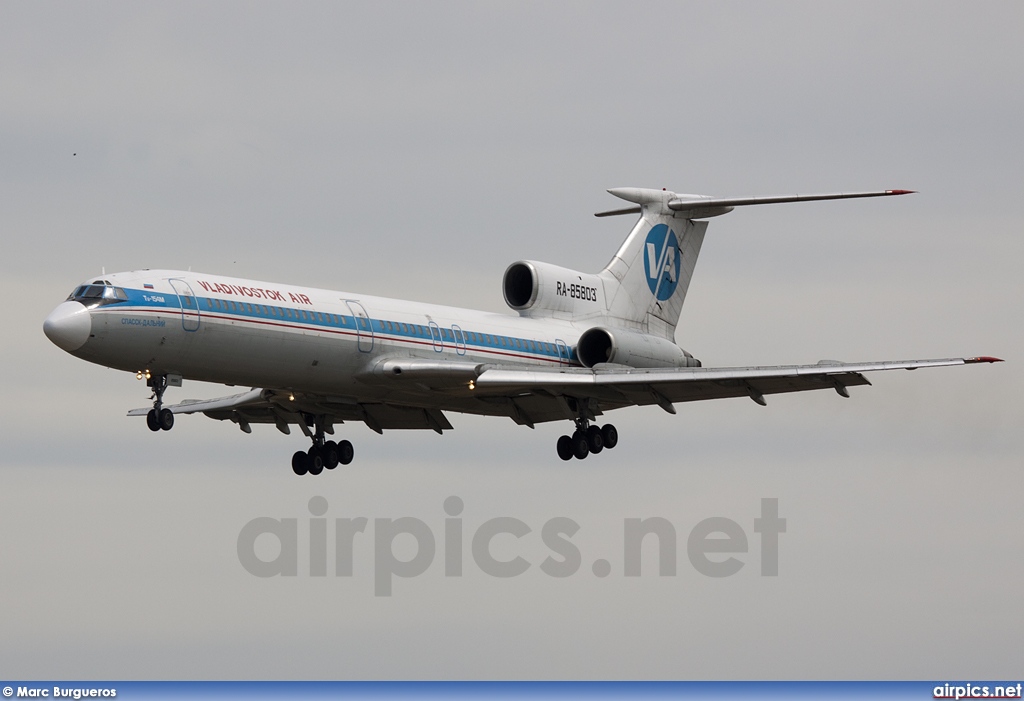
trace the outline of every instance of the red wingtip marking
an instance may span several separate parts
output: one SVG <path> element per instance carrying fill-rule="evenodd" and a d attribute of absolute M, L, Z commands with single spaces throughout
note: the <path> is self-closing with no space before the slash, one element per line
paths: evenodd
<path fill-rule="evenodd" d="M 965 359 L 965 363 L 989 363 L 1004 362 L 1003 359 L 998 358 L 989 356 L 979 356 Z"/>
<path fill-rule="evenodd" d="M 887 194 L 895 195 L 914 194 L 918 191 L 907 190 L 897 189 L 895 190 L 886 190 Z"/>

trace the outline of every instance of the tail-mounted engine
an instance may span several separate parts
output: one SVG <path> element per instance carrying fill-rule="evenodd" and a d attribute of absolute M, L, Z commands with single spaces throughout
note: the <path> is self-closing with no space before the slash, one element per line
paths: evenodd
<path fill-rule="evenodd" d="M 592 367 L 599 363 L 614 363 L 639 368 L 678 367 L 701 367 L 700 361 L 667 339 L 627 330 L 595 327 L 584 332 L 577 342 L 576 354 L 584 367 Z"/>
<path fill-rule="evenodd" d="M 583 273 L 541 262 L 519 261 L 510 265 L 505 272 L 503 280 L 503 291 L 506 304 L 524 316 L 580 317 L 592 313 L 602 313 L 606 311 L 603 282 L 597 275 Z"/>

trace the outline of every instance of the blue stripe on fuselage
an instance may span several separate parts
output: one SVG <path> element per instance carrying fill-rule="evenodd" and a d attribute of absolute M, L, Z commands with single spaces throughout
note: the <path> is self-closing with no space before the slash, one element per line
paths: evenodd
<path fill-rule="evenodd" d="M 107 306 L 123 311 L 137 311 L 141 308 L 152 310 L 172 310 L 176 312 L 198 312 L 200 318 L 208 315 L 214 318 L 239 318 L 264 323 L 269 322 L 294 328 L 317 328 L 353 333 L 371 331 L 376 336 L 393 340 L 410 340 L 419 344 L 431 344 L 435 342 L 429 325 L 370 318 L 370 329 L 357 328 L 355 316 L 281 306 L 204 297 L 194 297 L 199 310 L 182 306 L 177 294 L 124 288 L 129 301 Z M 560 357 L 556 344 L 524 338 L 483 333 L 462 329 L 465 347 L 507 354 L 526 355 L 531 357 L 559 361 Z M 455 351 L 464 344 L 456 341 L 454 328 L 438 327 L 445 348 Z M 576 360 L 574 350 L 567 347 L 570 363 Z"/>

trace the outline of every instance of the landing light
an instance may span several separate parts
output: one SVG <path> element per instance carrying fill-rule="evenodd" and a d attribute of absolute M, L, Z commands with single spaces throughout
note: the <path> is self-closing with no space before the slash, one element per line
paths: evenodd
<path fill-rule="evenodd" d="M 294 394 L 290 393 L 289 395 L 289 399 L 290 401 L 294 401 L 295 399 Z"/>
<path fill-rule="evenodd" d="M 468 387 L 470 390 L 474 390 L 475 389 L 475 385 L 474 381 L 471 380 L 468 385 Z"/>

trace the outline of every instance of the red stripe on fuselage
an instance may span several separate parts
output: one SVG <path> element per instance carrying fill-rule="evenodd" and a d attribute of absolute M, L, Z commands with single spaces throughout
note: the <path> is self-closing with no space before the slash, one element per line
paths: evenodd
<path fill-rule="evenodd" d="M 307 331 L 314 331 L 358 338 L 359 332 L 316 326 L 307 326 L 243 317 L 234 317 L 213 312 L 198 313 L 194 311 L 150 308 L 132 309 L 119 307 L 111 309 L 96 309 L 92 312 L 115 313 L 152 314 L 157 316 L 166 315 L 172 319 L 181 316 L 187 316 L 202 319 L 216 319 Z M 473 351 L 492 355 L 531 360 L 539 360 L 560 365 L 568 365 L 561 360 L 542 356 L 537 356 L 473 346 Z M 401 336 L 390 336 L 382 332 L 367 332 L 367 336 L 419 346 L 434 346 L 433 341 L 406 338 Z M 453 344 L 443 348 L 457 348 Z M 470 347 L 467 343 L 467 352 Z"/>

